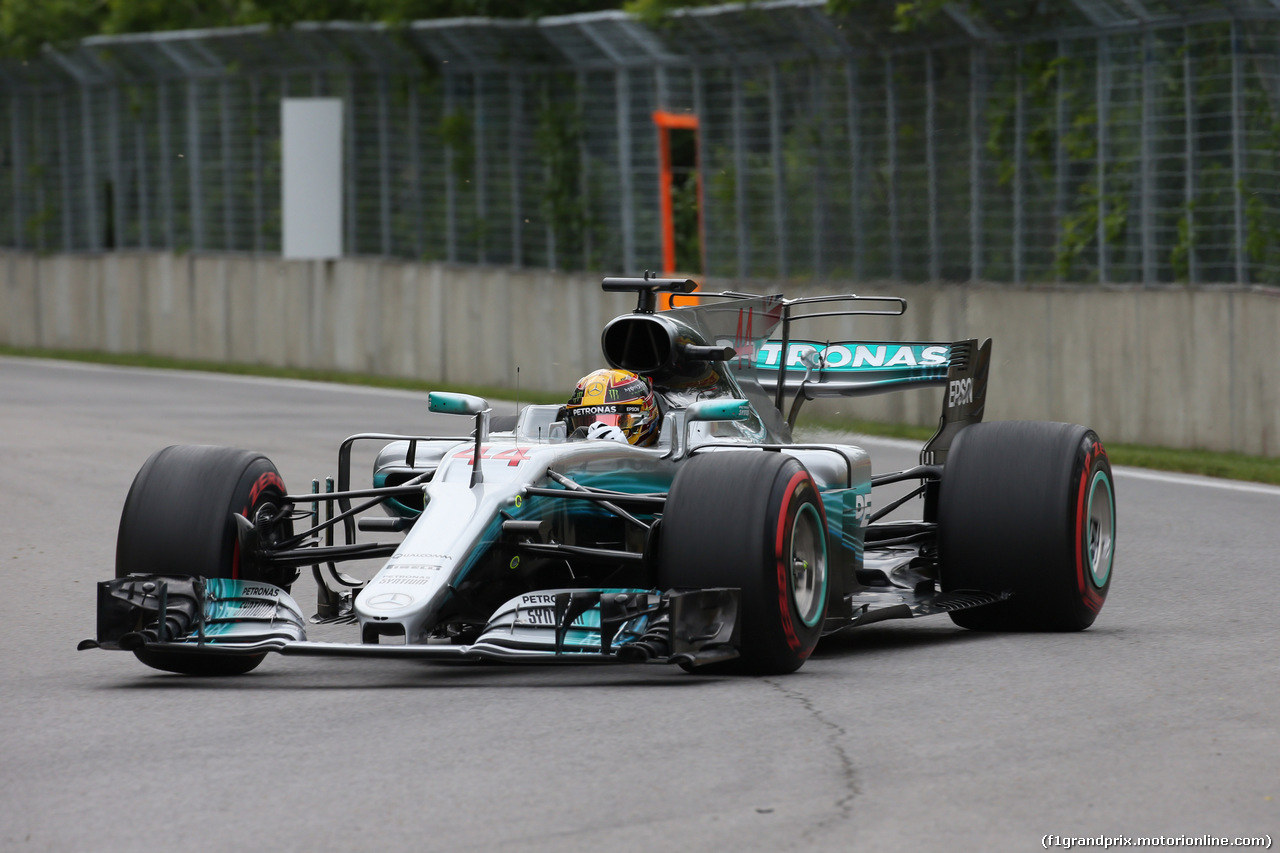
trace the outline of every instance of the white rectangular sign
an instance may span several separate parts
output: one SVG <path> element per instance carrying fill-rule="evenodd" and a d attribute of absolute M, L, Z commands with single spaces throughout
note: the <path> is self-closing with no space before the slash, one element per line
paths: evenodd
<path fill-rule="evenodd" d="M 343 100 L 334 98 L 286 98 L 281 101 L 283 257 L 290 259 L 326 259 L 340 257 L 343 251 L 342 242 L 342 144 Z"/>

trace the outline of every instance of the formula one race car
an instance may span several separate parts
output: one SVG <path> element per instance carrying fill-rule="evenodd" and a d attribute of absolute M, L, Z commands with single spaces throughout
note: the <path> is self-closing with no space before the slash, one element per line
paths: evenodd
<path fill-rule="evenodd" d="M 1092 624 L 1107 595 L 1114 555 L 1115 503 L 1109 460 L 1096 434 L 1082 426 L 1032 422 L 982 423 L 992 342 L 820 342 L 792 338 L 793 325 L 822 317 L 904 313 L 904 299 L 839 295 L 797 299 L 736 293 L 698 294 L 700 305 L 656 312 L 658 294 L 692 292 L 693 281 L 645 278 L 605 278 L 604 290 L 636 292 L 638 308 L 606 324 L 601 345 L 612 372 L 630 376 L 630 390 L 581 386 L 568 406 L 528 405 L 509 423 L 493 417 L 483 398 L 431 392 L 428 409 L 465 418 L 471 432 L 453 436 L 353 435 L 339 445 L 337 490 L 289 493 L 272 463 L 257 453 L 220 447 L 172 446 L 155 453 L 141 468 L 127 496 L 119 527 L 115 578 L 98 585 L 97 636 L 79 647 L 127 650 L 158 670 L 223 676 L 250 671 L 269 653 L 450 660 L 675 663 L 688 670 L 784 673 L 800 668 L 822 636 L 870 622 L 947 613 L 957 625 L 978 630 L 1080 630 Z M 854 396 L 923 386 L 944 388 L 941 422 L 915 468 L 872 476 L 868 453 L 855 445 L 792 443 L 791 431 L 803 403 L 821 397 Z M 366 441 L 380 442 L 370 488 L 351 488 L 351 448 Z M 317 614 L 308 618 L 288 591 L 308 565 L 318 585 Z M 308 641 L 306 629 L 318 621 L 355 623 L 353 643 Z M 368 582 L 341 573 L 336 563 L 373 557 L 386 562 Z M 875 487 L 904 482 L 919 486 L 881 507 L 872 499 Z M 885 516 L 910 499 L 923 499 L 920 521 L 886 521 Z M 643 421 L 641 405 L 616 401 L 634 393 L 651 395 L 659 416 Z M 643 442 L 625 432 L 643 422 L 651 432 Z M 378 541 L 357 541 L 357 531 L 383 534 Z"/>

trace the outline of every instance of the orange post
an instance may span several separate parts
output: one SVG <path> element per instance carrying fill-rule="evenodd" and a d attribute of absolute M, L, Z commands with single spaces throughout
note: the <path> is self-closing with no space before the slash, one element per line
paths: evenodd
<path fill-rule="evenodd" d="M 658 110 L 651 115 L 658 131 L 660 213 L 663 238 L 663 271 L 666 276 L 676 272 L 676 256 L 672 186 L 672 163 L 670 144 L 670 130 L 677 129 L 698 130 L 699 124 L 697 116 L 685 113 L 674 113 Z M 703 231 L 702 209 L 703 193 L 700 171 L 695 176 L 698 201 L 699 233 Z M 666 308 L 677 307 L 676 296 L 667 295 Z M 684 297 L 685 304 L 697 304 L 697 298 Z M 696 149 L 699 160 L 701 149 Z"/>

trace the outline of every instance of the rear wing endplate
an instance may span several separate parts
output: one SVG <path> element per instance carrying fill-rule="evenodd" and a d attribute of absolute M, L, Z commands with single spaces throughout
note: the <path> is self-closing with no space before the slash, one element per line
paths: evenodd
<path fill-rule="evenodd" d="M 991 352 L 991 339 L 987 338 L 980 347 L 975 339 L 957 343 L 952 347 L 942 411 L 937 430 L 921 450 L 921 464 L 944 465 L 950 445 L 956 434 L 965 427 L 981 422 L 984 416 Z"/>

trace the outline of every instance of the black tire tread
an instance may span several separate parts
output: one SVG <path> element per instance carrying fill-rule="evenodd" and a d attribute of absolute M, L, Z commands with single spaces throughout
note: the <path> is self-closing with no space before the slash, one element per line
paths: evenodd
<path fill-rule="evenodd" d="M 152 574 L 214 578 L 232 578 L 236 549 L 235 526 L 230 513 L 251 511 L 248 498 L 254 483 L 267 472 L 279 474 L 269 459 L 260 453 L 224 447 L 196 445 L 174 445 L 156 452 L 147 460 L 137 474 L 127 496 L 118 529 L 115 573 L 117 578 L 133 574 Z M 264 659 L 263 655 L 219 656 L 138 650 L 134 653 L 141 662 L 157 670 L 204 676 L 238 675 L 252 670 Z M 240 576 L 246 580 L 262 580 L 246 565 Z"/>
<path fill-rule="evenodd" d="M 939 497 L 939 555 L 943 590 L 972 589 L 1015 592 L 1010 600 L 950 614 L 956 624 L 973 630 L 1074 631 L 1089 627 L 1097 613 L 1083 605 L 1075 585 L 1075 495 L 1085 448 L 1098 437 L 1084 426 L 1061 423 L 1009 421 L 973 425 L 959 433 L 949 452 Z"/>
<path fill-rule="evenodd" d="M 740 659 L 697 669 L 703 672 L 738 672 L 754 674 L 782 674 L 798 670 L 817 641 L 821 624 L 810 630 L 796 622 L 805 650 L 798 658 L 778 637 L 778 597 L 763 575 L 774 570 L 773 536 L 768 529 L 771 511 L 782 499 L 781 491 L 796 472 L 805 470 L 796 458 L 775 452 L 746 451 L 706 453 L 685 462 L 674 478 L 663 515 L 658 577 L 660 588 L 686 587 L 691 588 L 736 587 L 741 589 L 739 621 Z"/>

